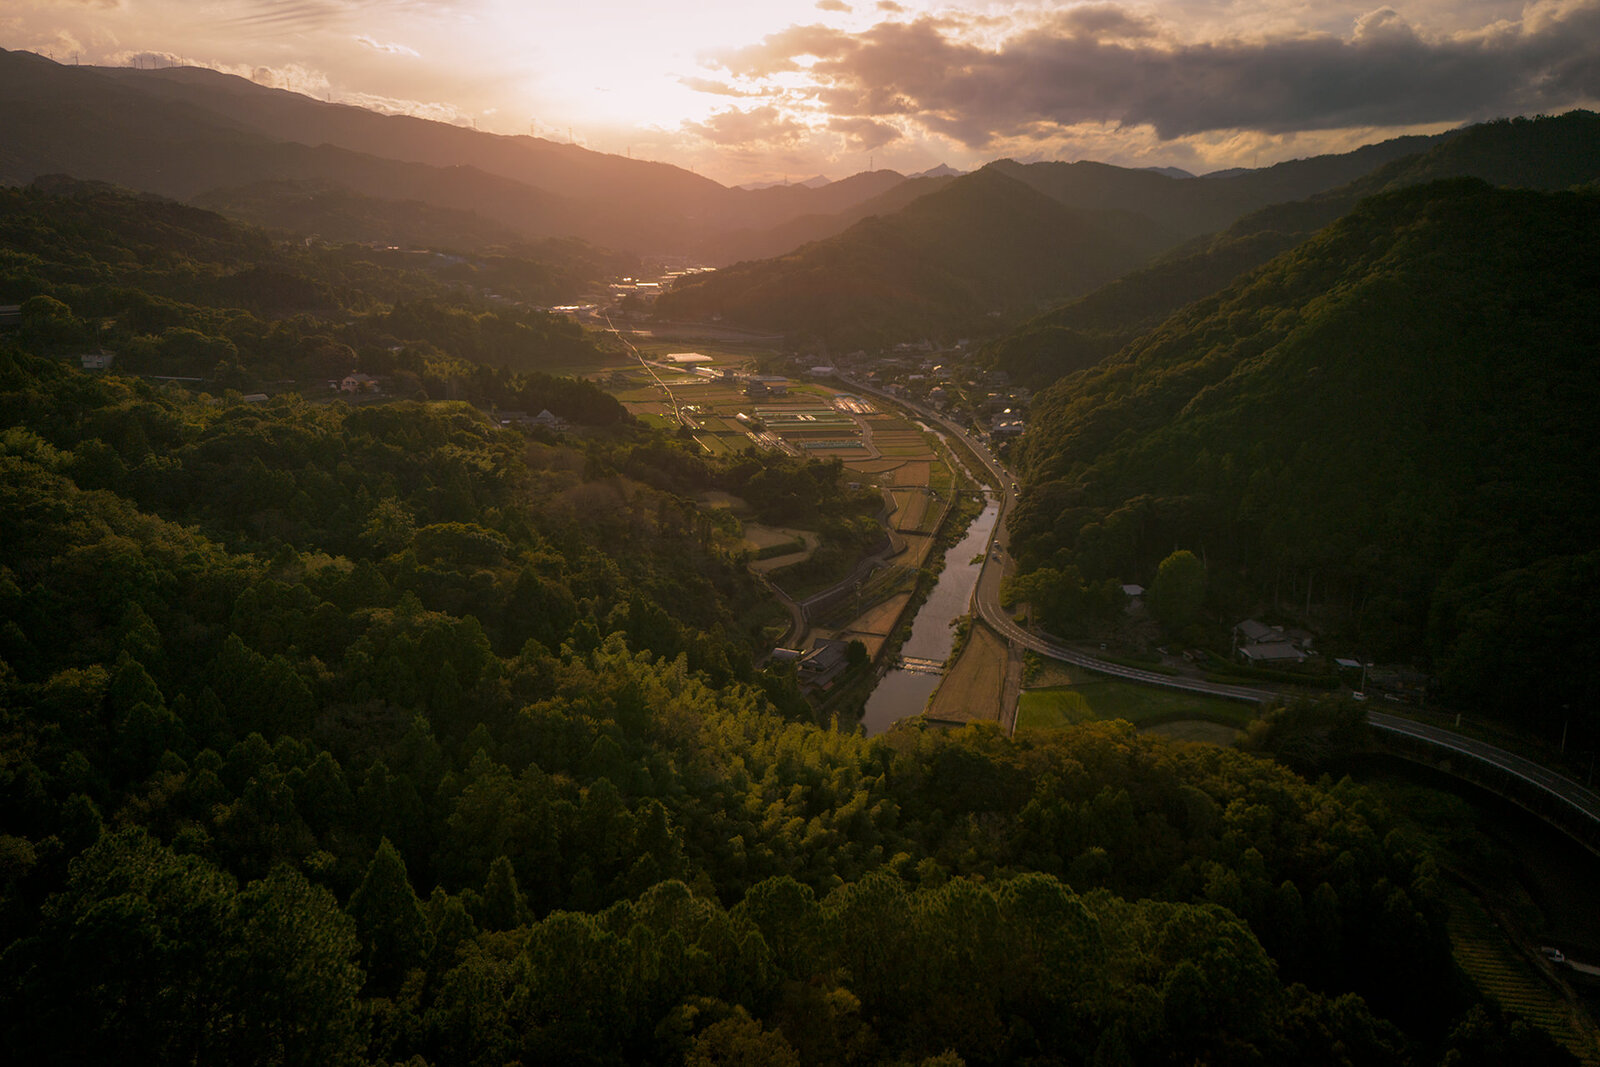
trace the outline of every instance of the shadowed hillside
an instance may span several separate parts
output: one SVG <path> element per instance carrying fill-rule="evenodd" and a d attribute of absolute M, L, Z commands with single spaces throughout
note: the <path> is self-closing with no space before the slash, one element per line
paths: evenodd
<path fill-rule="evenodd" d="M 997 317 L 1014 317 L 1049 299 L 1080 292 L 1125 271 L 1171 242 L 1171 236 L 1145 218 L 1122 213 L 1079 211 L 1065 207 L 992 167 L 956 180 L 891 215 L 868 218 L 835 237 L 809 245 L 778 259 L 736 265 L 664 295 L 656 308 L 661 317 L 702 319 L 718 315 L 730 322 L 857 346 L 928 336 L 949 337 L 992 330 Z"/>
<path fill-rule="evenodd" d="M 1600 330 L 1600 197 L 1499 190 L 1460 179 L 1376 196 L 1309 242 L 1173 317 L 1116 356 L 1039 394 L 1022 454 L 1031 484 L 1013 529 L 1027 568 L 1076 566 L 1086 578 L 1148 579 L 1176 546 L 1207 557 L 1215 601 L 1237 612 L 1309 604 L 1315 617 L 1373 655 L 1431 660 L 1449 699 L 1527 719 L 1591 697 L 1592 677 L 1562 665 L 1595 662 L 1600 564 L 1593 542 L 1600 502 L 1592 472 L 1600 456 L 1593 411 L 1600 398 L 1594 340 Z"/>
<path fill-rule="evenodd" d="M 1188 242 L 1152 263 L 1076 301 L 1046 313 L 994 344 L 988 357 L 1018 379 L 1042 384 L 1098 362 L 1188 303 L 1216 292 L 1238 277 L 1296 245 L 1352 209 L 1364 196 L 1444 178 L 1477 177 L 1494 184 L 1553 190 L 1569 188 L 1600 178 L 1600 116 L 1582 110 L 1557 117 L 1505 120 L 1477 125 L 1435 143 L 1424 152 L 1392 161 L 1349 184 L 1309 198 L 1280 203 L 1251 212 L 1220 233 Z"/>

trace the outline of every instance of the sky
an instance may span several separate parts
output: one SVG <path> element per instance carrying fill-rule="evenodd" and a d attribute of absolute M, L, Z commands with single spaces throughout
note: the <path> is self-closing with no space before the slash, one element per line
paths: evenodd
<path fill-rule="evenodd" d="M 1430 0 L 1386 6 L 1342 0 L 1162 0 L 1154 3 L 878 0 L 288 0 L 7 0 L 0 10 L 0 45 L 90 65 L 201 65 L 326 99 L 674 163 L 727 184 L 844 176 L 874 167 L 913 173 L 942 163 L 966 171 L 1003 156 L 1023 161 L 1092 159 L 1127 166 L 1175 166 L 1196 173 L 1345 150 L 1397 135 L 1438 131 L 1484 119 L 1600 107 L 1600 0 Z"/>

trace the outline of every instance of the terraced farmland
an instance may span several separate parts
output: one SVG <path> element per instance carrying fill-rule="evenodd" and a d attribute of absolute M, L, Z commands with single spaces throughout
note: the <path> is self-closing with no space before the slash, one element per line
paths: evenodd
<path fill-rule="evenodd" d="M 1462 890 L 1454 890 L 1449 899 L 1450 912 L 1447 925 L 1456 962 L 1483 994 L 1496 1000 L 1504 1010 L 1522 1016 L 1576 1055 L 1584 1064 L 1600 1067 L 1600 1046 L 1592 1030 L 1581 1023 L 1578 1009 L 1561 998 L 1529 961 L 1515 954 L 1504 942 L 1504 936 L 1478 902 Z"/>

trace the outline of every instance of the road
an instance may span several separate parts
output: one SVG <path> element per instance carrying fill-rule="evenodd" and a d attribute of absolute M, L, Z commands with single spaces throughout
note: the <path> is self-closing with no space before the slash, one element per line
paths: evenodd
<path fill-rule="evenodd" d="M 1435 745 L 1487 763 L 1564 802 L 1579 812 L 1600 823 L 1600 794 L 1544 766 L 1510 752 L 1452 731 L 1381 712 L 1369 711 L 1367 718 L 1372 726 L 1398 734 L 1423 739 Z"/>
<path fill-rule="evenodd" d="M 960 439 L 987 468 L 995 482 L 1000 511 L 974 594 L 975 607 L 985 622 L 1005 639 L 1057 660 L 1129 681 L 1254 703 L 1280 699 L 1282 695 L 1269 690 L 1210 682 L 1203 679 L 1167 675 L 1104 661 L 1057 643 L 1017 624 L 1001 606 L 1000 589 L 1010 540 L 1004 517 L 1016 500 L 1017 481 L 983 442 L 976 440 L 949 419 L 859 382 L 849 382 L 852 386 L 899 403 Z M 1600 794 L 1548 768 L 1500 748 L 1451 731 L 1371 709 L 1366 717 L 1373 728 L 1414 738 L 1492 765 L 1566 804 L 1600 824 Z"/>
<path fill-rule="evenodd" d="M 623 343 L 645 371 L 654 379 L 656 385 L 661 389 L 672 408 L 674 421 L 692 431 L 699 427 L 680 410 L 676 397 L 642 353 L 613 325 L 609 315 L 601 312 L 609 330 Z"/>

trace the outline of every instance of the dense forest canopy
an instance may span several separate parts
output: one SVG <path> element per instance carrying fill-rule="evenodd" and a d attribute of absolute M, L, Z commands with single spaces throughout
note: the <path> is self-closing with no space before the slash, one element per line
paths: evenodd
<path fill-rule="evenodd" d="M 22 329 L 0 342 L 0 1048 L 18 1062 L 465 1063 L 1456 1063 L 1464 1050 L 1567 1063 L 1546 1037 L 1479 1004 L 1448 953 L 1437 863 L 1428 845 L 1364 786 L 1305 778 L 1261 756 L 1140 736 L 1124 722 L 1010 740 L 991 727 L 945 733 L 909 726 L 877 740 L 815 722 L 790 670 L 757 666 L 770 604 L 748 571 L 736 520 L 696 503 L 708 489 L 741 495 L 767 521 L 803 513 L 848 527 L 876 500 L 848 487 L 841 467 L 755 455 L 708 459 L 627 419 L 594 387 L 488 363 L 571 359 L 591 342 L 555 319 L 490 308 L 339 251 L 289 250 L 202 212 L 90 190 L 65 196 L 6 190 L 5 282 L 22 297 Z M 275 373 L 326 340 L 340 357 L 417 368 L 418 395 L 361 404 L 290 392 L 252 402 L 211 372 L 199 389 L 76 368 L 89 328 L 157 361 L 175 336 L 245 377 Z M 497 426 L 475 405 L 543 391 L 587 424 L 582 432 L 531 435 Z M 239 305 L 255 270 L 284 276 L 285 307 Z M 1320 707 L 1272 721 L 1334 720 L 1338 736 L 1360 735 L 1350 709 Z M 449 385 L 463 400 L 420 399 Z"/>
<path fill-rule="evenodd" d="M 197 208 L 60 177 L 19 189 L 0 189 L 0 298 L 23 307 L 22 341 L 31 351 L 59 355 L 110 350 L 121 372 L 202 379 L 219 392 L 224 388 L 247 390 L 281 381 L 315 386 L 357 372 L 388 377 L 390 392 L 467 399 L 515 408 L 549 409 L 585 422 L 617 421 L 624 413 L 609 397 L 581 383 L 550 381 L 548 371 L 596 361 L 595 342 L 568 318 L 484 298 L 489 289 L 536 303 L 567 291 L 572 279 L 552 285 L 549 267 L 505 252 L 466 257 L 279 239 Z"/>
<path fill-rule="evenodd" d="M 1088 579 L 1148 580 L 1175 545 L 1205 554 L 1218 604 L 1244 617 L 1291 587 L 1366 656 L 1431 659 L 1448 700 L 1523 718 L 1593 703 L 1594 611 L 1600 578 L 1593 538 L 1600 510 L 1593 473 L 1600 451 L 1593 413 L 1600 396 L 1594 341 L 1600 334 L 1600 199 L 1591 194 L 1508 191 L 1462 179 L 1374 197 L 1344 220 L 1216 296 L 1195 304 L 1116 356 L 1039 394 L 1023 454 L 1031 485 L 1013 527 L 1027 567 L 1073 566 Z"/>
<path fill-rule="evenodd" d="M 1314 786 L 1257 757 L 1142 738 L 1121 724 L 1014 742 L 987 730 L 868 739 L 808 723 L 788 677 L 754 671 L 741 621 L 753 591 L 714 527 L 678 496 L 620 473 L 624 467 L 686 489 L 705 473 L 732 490 L 751 472 L 672 461 L 671 443 L 530 445 L 461 405 L 211 404 L 117 379 L 93 378 L 11 350 L 0 367 L 4 467 L 0 727 L 4 732 L 0 985 L 7 1047 L 31 1061 L 68 1062 L 139 1048 L 146 1058 L 281 1062 L 717 1061 L 740 1050 L 777 1062 L 911 1062 L 953 1051 L 970 1062 L 1302 1058 L 1336 1038 L 1354 1063 L 1411 1063 L 1441 1055 L 1469 995 L 1451 979 L 1430 858 L 1373 798 L 1351 784 Z"/>

